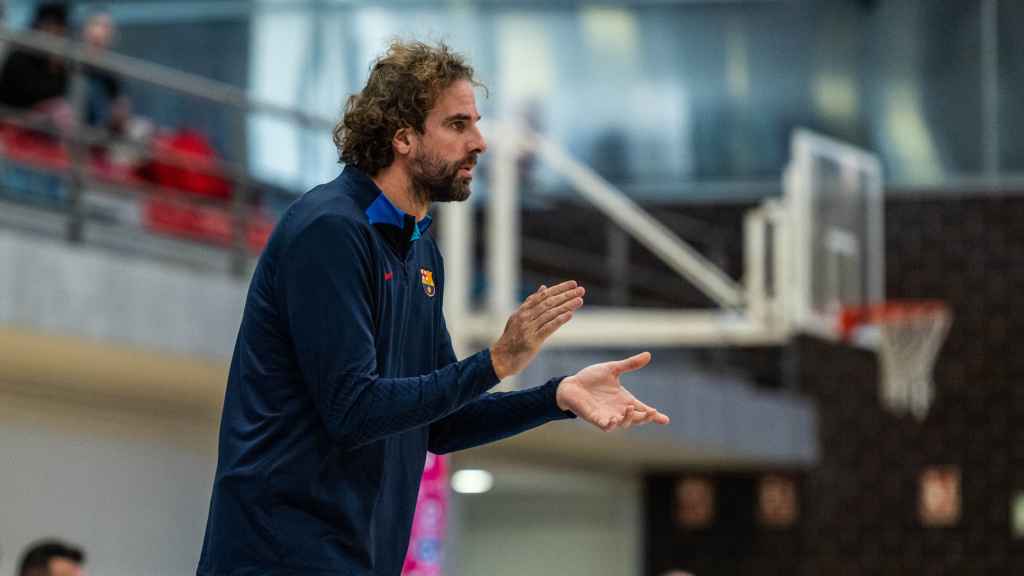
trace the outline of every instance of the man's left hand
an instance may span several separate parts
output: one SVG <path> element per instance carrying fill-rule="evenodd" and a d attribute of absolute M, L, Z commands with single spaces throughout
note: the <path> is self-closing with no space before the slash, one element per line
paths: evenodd
<path fill-rule="evenodd" d="M 649 352 L 643 352 L 627 359 L 591 365 L 573 375 L 563 379 L 556 392 L 556 401 L 560 409 L 569 411 L 605 431 L 649 423 L 668 424 L 670 420 L 668 416 L 641 402 L 622 386 L 619 380 L 619 375 L 642 368 L 650 362 L 651 356 Z"/>

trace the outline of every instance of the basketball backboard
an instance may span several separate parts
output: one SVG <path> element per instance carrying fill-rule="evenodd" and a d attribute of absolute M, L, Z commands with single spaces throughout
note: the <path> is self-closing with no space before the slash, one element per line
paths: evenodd
<path fill-rule="evenodd" d="M 786 221 L 789 227 L 790 276 L 785 283 L 789 293 L 787 307 L 791 329 L 829 339 L 839 339 L 838 318 L 843 309 L 881 302 L 884 298 L 884 203 L 880 163 L 874 155 L 850 145 L 804 130 L 796 130 L 791 141 L 791 159 L 784 176 Z"/>

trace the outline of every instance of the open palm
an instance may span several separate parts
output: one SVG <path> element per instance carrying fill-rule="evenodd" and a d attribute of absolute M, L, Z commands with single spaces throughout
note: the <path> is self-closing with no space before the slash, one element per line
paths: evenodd
<path fill-rule="evenodd" d="M 651 356 L 647 351 L 626 359 L 596 364 L 586 367 L 574 375 L 564 378 L 559 386 L 556 396 L 559 407 L 564 410 L 570 410 L 579 417 L 606 431 L 620 427 L 624 428 L 647 423 L 667 424 L 670 420 L 667 416 L 640 401 L 621 385 L 619 378 L 622 374 L 642 368 L 650 362 Z"/>

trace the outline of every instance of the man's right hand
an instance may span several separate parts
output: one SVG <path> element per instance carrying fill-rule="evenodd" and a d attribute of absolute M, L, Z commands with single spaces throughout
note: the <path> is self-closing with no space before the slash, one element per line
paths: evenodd
<path fill-rule="evenodd" d="M 520 372 L 529 364 L 538 352 L 546 339 L 560 327 L 570 320 L 574 311 L 582 306 L 585 289 L 576 285 L 576 281 L 567 281 L 550 288 L 543 285 L 524 302 L 508 319 L 503 334 L 491 348 L 491 358 L 494 370 L 500 380 Z"/>

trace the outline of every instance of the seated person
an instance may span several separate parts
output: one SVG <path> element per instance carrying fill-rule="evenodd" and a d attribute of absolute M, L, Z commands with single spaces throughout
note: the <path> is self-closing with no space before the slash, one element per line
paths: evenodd
<path fill-rule="evenodd" d="M 70 120 L 65 99 L 68 86 L 67 66 L 61 57 L 24 49 L 16 48 L 11 51 L 0 69 L 0 105 L 9 108 L 53 113 L 58 126 L 65 126 Z M 49 3 L 38 6 L 31 25 L 34 30 L 65 38 L 68 30 L 66 6 L 62 4 Z"/>
<path fill-rule="evenodd" d="M 86 123 L 91 126 L 108 129 L 116 133 L 122 132 L 131 116 L 129 102 L 123 91 L 121 80 L 113 74 L 104 70 L 87 68 L 87 77 L 88 95 L 86 105 Z M 110 49 L 116 37 L 116 26 L 109 12 L 101 10 L 92 13 L 87 17 L 82 29 L 82 41 L 89 52 L 102 53 Z"/>

